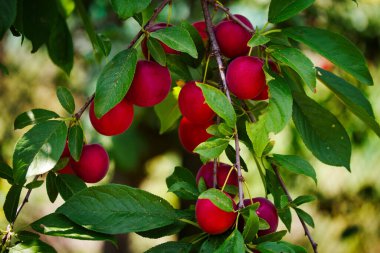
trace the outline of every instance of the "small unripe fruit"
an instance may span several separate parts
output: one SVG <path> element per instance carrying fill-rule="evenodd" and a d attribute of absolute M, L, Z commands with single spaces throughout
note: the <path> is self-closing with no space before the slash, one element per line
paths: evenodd
<path fill-rule="evenodd" d="M 197 221 L 202 230 L 210 234 L 219 234 L 223 233 L 229 229 L 234 223 L 238 214 L 232 211 L 230 213 L 220 209 L 216 206 L 208 199 L 198 199 L 196 203 L 195 212 Z M 236 205 L 232 198 L 227 195 L 232 202 L 235 210 Z"/>
<path fill-rule="evenodd" d="M 168 68 L 162 66 L 155 62 L 140 60 L 137 64 L 133 81 L 129 90 L 126 96 L 127 100 L 138 106 L 147 107 L 153 106 L 159 103 L 164 100 L 170 91 L 171 85 L 171 77 Z"/>
<path fill-rule="evenodd" d="M 207 41 L 208 39 L 208 34 L 207 32 L 206 25 L 205 21 L 201 20 L 203 21 L 199 21 L 195 22 L 192 24 L 196 29 L 200 35 L 203 41 Z"/>
<path fill-rule="evenodd" d="M 124 99 L 113 108 L 99 119 L 96 116 L 94 110 L 94 104 L 92 101 L 90 108 L 89 114 L 90 120 L 94 128 L 101 134 L 109 136 L 117 135 L 122 133 L 128 129 L 132 123 L 134 112 L 133 105 Z"/>
<path fill-rule="evenodd" d="M 148 29 L 148 32 L 152 32 L 168 27 L 172 26 L 173 25 L 168 25 L 165 23 L 156 23 Z M 160 41 L 159 42 L 163 49 L 166 54 L 180 54 L 180 52 L 173 49 L 169 47 L 165 44 Z M 148 58 L 148 52 L 147 41 L 146 36 L 141 43 L 141 48 L 144 55 L 147 60 Z"/>
<path fill-rule="evenodd" d="M 216 115 L 211 109 L 205 102 L 205 99 L 203 95 L 202 90 L 198 87 L 194 81 L 192 81 L 185 84 L 185 85 L 181 90 L 179 94 L 178 101 L 179 107 L 182 114 L 186 118 L 196 124 L 203 124 L 208 122 Z"/>
<path fill-rule="evenodd" d="M 205 141 L 209 138 L 212 136 L 205 130 L 210 126 L 214 123 L 212 121 L 201 125 L 199 124 L 195 124 L 188 120 L 187 118 L 183 117 L 180 122 L 178 130 L 179 136 L 180 141 L 182 145 L 187 151 L 191 152 L 201 143 Z"/>
<path fill-rule="evenodd" d="M 61 156 L 61 158 L 68 158 L 69 160 L 65 167 L 56 172 L 58 173 L 61 174 L 75 174 L 71 166 L 71 165 L 70 161 L 72 160 L 68 146 L 68 142 L 66 141 L 65 147 L 63 152 Z"/>
<path fill-rule="evenodd" d="M 236 96 L 241 99 L 253 99 L 259 95 L 264 89 L 266 85 L 266 81 L 264 72 L 262 68 L 264 63 L 259 58 L 248 56 L 243 56 L 235 59 L 228 65 L 226 76 L 227 84 L 230 91 Z"/>
<path fill-rule="evenodd" d="M 259 197 L 255 197 L 257 198 L 252 198 L 252 202 L 249 198 L 244 200 L 244 205 L 247 206 L 251 205 L 253 201 L 253 203 L 261 203 L 256 211 L 256 212 L 259 217 L 267 222 L 270 227 L 269 229 L 263 230 L 259 230 L 258 235 L 258 236 L 262 236 L 276 231 L 278 226 L 278 214 L 276 208 L 272 203 L 272 202 L 265 198 Z"/>
<path fill-rule="evenodd" d="M 221 53 L 225 56 L 229 58 L 234 58 L 240 56 L 247 55 L 249 51 L 249 47 L 247 45 L 248 42 L 252 37 L 251 33 L 246 30 L 236 22 L 232 20 L 224 20 L 219 23 L 215 28 L 215 35 L 220 48 Z M 252 25 L 248 19 L 241 15 L 233 15 L 237 18 L 250 28 L 253 29 Z"/>
<path fill-rule="evenodd" d="M 196 178 L 196 183 L 198 184 L 200 179 L 203 178 L 208 189 L 213 187 L 213 174 L 214 162 L 209 162 L 200 167 L 198 171 Z M 217 170 L 217 188 L 221 189 L 223 186 L 232 167 L 232 165 L 230 165 L 223 163 L 218 163 Z M 235 169 L 232 169 L 232 170 L 228 178 L 227 183 L 228 184 L 225 185 L 238 187 L 238 177 L 237 173 Z"/>
<path fill-rule="evenodd" d="M 79 162 L 72 160 L 71 165 L 76 175 L 84 181 L 88 183 L 94 183 L 98 182 L 106 176 L 109 166 L 109 158 L 107 153 L 101 145 L 96 144 L 83 145 L 82 153 Z"/>

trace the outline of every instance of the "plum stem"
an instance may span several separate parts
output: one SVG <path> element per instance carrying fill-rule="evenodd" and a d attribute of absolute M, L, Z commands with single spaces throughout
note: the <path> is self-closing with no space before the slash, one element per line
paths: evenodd
<path fill-rule="evenodd" d="M 276 165 L 272 164 L 271 165 L 278 181 L 281 187 L 284 191 L 290 203 L 293 200 L 282 178 L 280 174 Z M 312 246 L 314 253 L 318 253 L 318 245 L 314 240 L 307 226 L 300 216 L 297 214 L 305 233 L 305 236 L 307 236 Z"/>
<path fill-rule="evenodd" d="M 201 0 L 201 3 L 206 25 L 206 29 L 208 34 L 211 47 L 211 52 L 213 56 L 215 56 L 218 65 L 219 73 L 221 79 L 223 90 L 227 97 L 230 103 L 232 104 L 230 93 L 228 89 L 225 72 L 224 73 L 225 68 L 223 63 L 221 54 L 219 46 L 213 29 L 213 25 L 211 17 L 209 10 L 208 5 L 209 0 Z M 237 129 L 235 129 L 234 139 L 235 139 L 236 163 L 237 172 L 238 176 L 239 204 L 238 209 L 244 208 L 244 201 L 243 183 L 244 179 L 242 175 L 241 167 L 240 162 L 240 152 L 239 139 Z"/>

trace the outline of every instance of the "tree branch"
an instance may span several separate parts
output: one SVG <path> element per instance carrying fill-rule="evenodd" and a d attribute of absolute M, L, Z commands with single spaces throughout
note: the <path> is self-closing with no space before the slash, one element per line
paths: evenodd
<path fill-rule="evenodd" d="M 274 171 L 277 179 L 280 184 L 281 187 L 284 191 L 290 203 L 293 200 L 282 178 L 280 174 L 276 165 L 272 164 L 271 164 Z M 318 245 L 314 240 L 312 237 L 310 232 L 306 224 L 305 223 L 297 213 L 297 215 L 301 223 L 305 233 L 305 236 L 307 236 L 312 246 L 314 253 L 318 253 L 318 248 L 317 250 Z"/>
<path fill-rule="evenodd" d="M 225 71 L 224 73 L 225 68 L 222 59 L 219 46 L 216 39 L 215 34 L 213 30 L 213 26 L 211 16 L 208 7 L 208 0 L 201 0 L 201 4 L 206 24 L 207 34 L 208 32 L 211 48 L 211 52 L 215 57 L 217 61 L 218 67 L 223 89 L 230 103 L 232 104 L 230 93 L 227 86 L 226 78 Z M 244 177 L 243 179 L 240 163 L 240 153 L 239 140 L 237 130 L 236 128 L 234 137 L 235 139 L 236 161 L 236 165 L 238 176 L 239 182 L 238 180 L 239 198 L 239 209 L 244 208 L 244 198 L 243 185 Z"/>

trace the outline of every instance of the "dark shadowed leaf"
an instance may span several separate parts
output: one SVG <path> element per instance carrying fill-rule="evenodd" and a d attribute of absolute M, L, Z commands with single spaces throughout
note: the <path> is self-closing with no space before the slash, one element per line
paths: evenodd
<path fill-rule="evenodd" d="M 294 155 L 287 155 L 273 154 L 273 162 L 278 166 L 286 169 L 294 173 L 298 174 L 302 174 L 307 176 L 311 178 L 317 183 L 316 173 L 314 169 L 310 164 L 310 163 L 301 157 Z"/>
<path fill-rule="evenodd" d="M 59 118 L 60 116 L 56 113 L 55 112 L 43 109 L 33 109 L 31 110 L 23 113 L 17 116 L 14 123 L 14 129 L 21 129 L 29 125 L 31 125 L 39 123 L 55 118 Z"/>
<path fill-rule="evenodd" d="M 174 88 L 173 92 L 170 92 L 166 98 L 160 103 L 155 106 L 154 105 L 154 110 L 160 121 L 160 134 L 164 133 L 173 127 L 173 126 L 181 116 L 181 112 L 180 112 L 177 99 L 178 97 L 178 90 Z"/>
<path fill-rule="evenodd" d="M 123 185 L 110 184 L 106 185 L 91 187 L 81 191 L 70 198 L 56 211 L 63 214 L 76 223 L 88 229 L 102 233 L 115 234 L 144 231 L 166 226 L 176 221 L 177 216 L 172 206 L 164 199 L 142 190 Z"/>
<path fill-rule="evenodd" d="M 22 190 L 22 186 L 17 185 L 13 185 L 8 192 L 3 206 L 4 213 L 7 220 L 11 223 L 15 220 L 16 216 L 16 213 L 20 197 L 21 192 Z"/>
<path fill-rule="evenodd" d="M 52 213 L 32 223 L 31 226 L 34 230 L 40 233 L 51 236 L 56 236 L 76 239 L 83 240 L 99 240 L 104 241 L 102 240 L 110 241 L 114 243 L 116 242 L 113 236 L 96 232 L 86 229 L 76 224 L 63 215 L 56 213 Z"/>
<path fill-rule="evenodd" d="M 305 44 L 329 60 L 336 65 L 349 73 L 362 83 L 369 85 L 373 85 L 373 80 L 367 66 L 364 56 L 356 46 L 350 41 L 341 35 L 322 29 L 310 27 L 292 27 L 284 30 L 286 35 L 295 40 Z"/>
<path fill-rule="evenodd" d="M 84 136 L 82 127 L 79 125 L 74 125 L 69 128 L 68 139 L 68 145 L 70 153 L 74 160 L 79 161 L 82 151 L 84 140 Z"/>
<path fill-rule="evenodd" d="M 337 76 L 332 73 L 319 68 L 317 68 L 318 79 L 322 81 L 344 104 L 358 117 L 364 122 L 380 137 L 380 125 L 376 122 L 372 107 L 370 103 L 360 90 L 343 79 Z"/>
<path fill-rule="evenodd" d="M 50 171 L 47 176 L 46 179 L 46 189 L 49 199 L 52 203 L 54 203 L 58 195 L 58 191 L 56 183 L 56 176 L 54 172 Z"/>
<path fill-rule="evenodd" d="M 147 46 L 149 51 L 150 57 L 151 57 L 158 63 L 163 66 L 166 66 L 166 54 L 163 48 L 157 39 L 155 39 L 151 37 L 149 37 L 147 41 Z"/>
<path fill-rule="evenodd" d="M 56 178 L 56 186 L 59 193 L 64 200 L 68 200 L 70 198 L 76 193 L 88 187 L 86 185 L 80 178 L 76 177 L 78 176 L 67 174 L 59 174 Z"/>
<path fill-rule="evenodd" d="M 232 164 L 236 164 L 236 152 L 234 148 L 230 145 L 228 145 L 225 151 L 226 154 L 228 158 Z M 242 157 L 240 155 L 240 161 L 241 167 L 244 171 L 248 172 L 248 165 L 247 167 L 246 163 Z"/>
<path fill-rule="evenodd" d="M 69 75 L 73 66 L 74 56 L 73 41 L 65 19 L 59 15 L 58 15 L 56 19 L 55 23 L 52 27 L 47 43 L 47 47 L 49 55 L 52 61 L 59 67 Z M 69 111 L 69 113 L 73 113 L 75 111 Z M 68 110 L 68 108 L 64 106 L 65 109 Z"/>
<path fill-rule="evenodd" d="M 302 195 L 304 196 L 300 196 L 293 200 L 292 203 L 296 206 L 302 205 L 302 204 L 314 201 L 316 200 L 316 197 L 311 195 Z"/>
<path fill-rule="evenodd" d="M 73 114 L 75 110 L 75 103 L 74 98 L 71 93 L 66 87 L 61 86 L 57 88 L 57 96 L 60 103 L 65 110 L 71 114 Z"/>
<path fill-rule="evenodd" d="M 223 253 L 227 252 L 236 253 L 244 253 L 245 251 L 245 246 L 243 237 L 239 230 L 235 229 L 233 232 L 215 252 L 216 253 Z"/>
<path fill-rule="evenodd" d="M 25 185 L 26 188 L 29 189 L 33 189 L 38 188 L 45 182 L 42 180 L 36 180 L 38 181 L 33 181 Z"/>
<path fill-rule="evenodd" d="M 150 33 L 150 36 L 162 42 L 172 49 L 182 52 L 187 53 L 194 58 L 198 58 L 198 53 L 195 45 L 188 31 L 185 29 L 181 27 L 177 26 L 170 26 L 172 27 L 168 27 L 161 29 L 155 31 Z"/>
<path fill-rule="evenodd" d="M 282 239 L 287 233 L 287 231 L 286 230 L 282 230 L 280 231 L 279 231 L 265 235 L 255 238 L 253 241 L 254 244 L 257 244 L 268 241 L 278 241 Z"/>
<path fill-rule="evenodd" d="M 299 133 L 308 149 L 312 152 L 314 156 L 324 163 L 335 166 L 343 166 L 350 170 L 351 145 L 349 137 L 343 126 L 341 124 L 331 112 L 322 107 L 318 103 L 301 93 L 295 93 L 292 94 L 294 98 L 293 113 L 293 120 Z"/>
<path fill-rule="evenodd" d="M 17 1 L 1 0 L 0 1 L 0 8 L 1 12 L 0 19 L 0 40 L 1 40 L 4 34 L 10 27 L 13 23 L 16 17 L 17 9 Z"/>
<path fill-rule="evenodd" d="M 0 178 L 2 178 L 8 180 L 8 182 L 12 183 L 13 181 L 13 171 L 11 167 L 9 165 L 4 162 L 0 161 Z"/>
<path fill-rule="evenodd" d="M 272 23 L 279 23 L 284 21 L 296 15 L 300 12 L 312 5 L 314 2 L 314 0 L 271 0 L 269 8 L 268 21 Z"/>
<path fill-rule="evenodd" d="M 147 253 L 187 253 L 191 251 L 192 245 L 191 243 L 181 242 L 168 242 L 161 244 L 154 247 L 144 252 Z"/>
<path fill-rule="evenodd" d="M 151 0 L 111 0 L 111 4 L 113 9 L 120 18 L 125 19 L 126 19 L 144 10 L 151 2 Z"/>
<path fill-rule="evenodd" d="M 96 87 L 95 98 L 95 113 L 98 118 L 100 118 L 106 113 L 117 105 L 125 96 L 133 80 L 134 75 L 137 62 L 137 54 L 136 50 L 132 48 L 120 52 L 109 62 L 107 64 L 102 71 L 98 79 Z"/>
<path fill-rule="evenodd" d="M 17 142 L 13 156 L 14 179 L 16 183 L 22 182 L 27 177 L 42 174 L 54 168 L 60 157 L 65 146 L 67 133 L 67 128 L 64 122 L 60 121 L 50 120 L 36 125 L 21 137 Z"/>
<path fill-rule="evenodd" d="M 104 56 L 108 56 L 110 54 L 112 46 L 112 42 L 111 41 L 108 37 L 103 34 L 100 33 L 96 35 L 97 40 L 98 44 L 98 45 Z"/>
<path fill-rule="evenodd" d="M 169 192 L 173 192 L 178 196 L 181 198 L 186 199 L 193 200 L 197 199 L 197 198 L 199 194 L 196 183 L 196 180 L 193 174 L 188 169 L 181 167 L 175 167 L 175 169 L 173 173 L 166 180 L 167 187 Z"/>

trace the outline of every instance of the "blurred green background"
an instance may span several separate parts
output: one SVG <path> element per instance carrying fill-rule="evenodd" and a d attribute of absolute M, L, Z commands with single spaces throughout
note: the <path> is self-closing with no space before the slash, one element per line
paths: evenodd
<path fill-rule="evenodd" d="M 312 232 L 315 239 L 319 244 L 319 252 L 350 253 L 380 253 L 380 184 L 377 180 L 380 176 L 380 139 L 357 118 L 348 112 L 337 99 L 323 85 L 317 84 L 317 93 L 311 96 L 336 115 L 346 128 L 353 144 L 353 153 L 351 161 L 351 174 L 343 168 L 331 167 L 323 164 L 312 157 L 296 134 L 292 123 L 280 134 L 274 137 L 277 143 L 273 152 L 287 154 L 298 154 L 308 158 L 316 169 L 318 181 L 317 187 L 311 180 L 285 174 L 285 180 L 293 196 L 304 194 L 315 194 L 319 199 L 305 208 L 313 215 L 316 225 Z M 36 54 L 31 54 L 31 44 L 26 40 L 21 47 L 21 38 L 13 37 L 9 31 L 0 43 L 0 62 L 8 68 L 9 75 L 0 74 L 0 159 L 10 163 L 15 143 L 25 130 L 13 131 L 13 121 L 18 114 L 32 108 L 44 108 L 57 111 L 65 115 L 55 95 L 56 86 L 66 86 L 73 91 L 78 109 L 95 89 L 95 84 L 100 72 L 106 61 L 100 64 L 95 60 L 89 40 L 82 28 L 82 23 L 74 12 L 68 19 L 74 40 L 75 58 L 73 70 L 70 78 L 50 62 L 46 48 L 41 48 Z M 182 165 L 196 172 L 200 165 L 197 158 L 185 152 L 179 143 L 176 129 L 159 136 L 159 122 L 152 109 L 137 108 L 133 125 L 126 133 L 115 137 L 104 137 L 96 133 L 89 124 L 88 115 L 82 117 L 88 143 L 102 142 L 112 158 L 111 171 L 101 183 L 111 182 L 124 183 L 150 191 L 167 199 L 175 206 L 179 208 L 181 204 L 173 194 L 167 193 L 165 178 L 171 174 L 175 166 Z M 359 0 L 357 4 L 350 0 L 317 0 L 315 4 L 301 15 L 290 20 L 281 26 L 292 24 L 316 26 L 340 33 L 352 40 L 364 53 L 375 81 L 375 87 L 361 87 L 371 102 L 376 116 L 380 117 L 380 71 L 379 67 L 380 55 L 380 0 Z M 112 11 L 108 1 L 96 0 L 84 0 L 97 31 L 106 35 L 112 40 L 112 52 L 108 60 L 115 54 L 127 46 L 131 38 L 138 32 L 139 28 L 135 20 L 120 21 Z M 121 236 L 118 250 L 111 245 L 95 242 L 86 242 L 62 238 L 42 237 L 60 252 L 141 252 L 166 240 L 174 240 L 175 236 L 154 240 L 143 238 L 135 234 Z M 48 200 L 44 187 L 33 192 L 29 203 L 20 215 L 15 228 L 21 228 L 30 222 L 54 210 L 63 202 L 60 198 L 52 205 Z M 266 21 L 269 0 L 243 0 L 239 1 L 228 1 L 232 12 L 246 15 L 255 26 L 262 27 Z M 172 23 L 185 19 L 192 22 L 203 18 L 198 1 L 175 0 L 173 4 Z M 242 152 L 251 172 L 245 175 L 253 195 L 262 197 L 263 189 L 252 158 L 248 153 Z M 285 239 L 311 249 L 295 216 L 291 232 Z M 5 180 L 0 180 L 0 204 L 3 204 L 9 185 Z M 317 66 L 328 65 L 325 60 L 305 49 Z M 0 228 L 5 229 L 7 225 L 3 212 L 0 212 Z M 159 20 L 166 20 L 168 8 L 159 16 Z M 62 0 L 70 11 L 71 0 Z M 342 74 L 339 70 L 335 69 L 337 73 Z M 152 1 L 155 6 L 158 1 Z"/>

